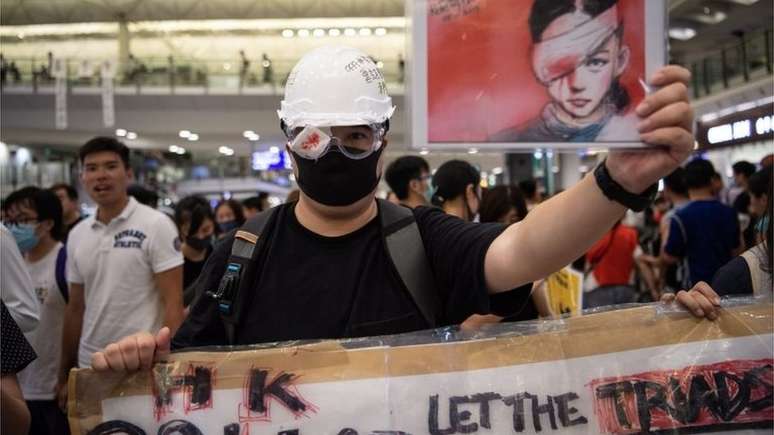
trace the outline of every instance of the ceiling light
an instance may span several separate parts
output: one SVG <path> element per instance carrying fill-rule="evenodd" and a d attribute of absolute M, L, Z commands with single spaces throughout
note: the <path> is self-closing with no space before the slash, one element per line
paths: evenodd
<path fill-rule="evenodd" d="M 250 130 L 245 130 L 243 133 L 243 137 L 248 139 L 251 137 L 256 135 L 256 133 L 254 131 Z"/>
<path fill-rule="evenodd" d="M 227 156 L 230 156 L 234 154 L 234 150 L 231 148 L 226 146 L 222 146 L 218 148 L 219 153 L 223 154 Z"/>
<path fill-rule="evenodd" d="M 275 153 L 279 153 L 279 148 L 276 146 L 271 146 L 269 150 L 270 152 Z"/>
<path fill-rule="evenodd" d="M 535 159 L 539 160 L 543 158 L 543 155 L 542 151 L 538 150 L 536 151 L 535 151 L 533 155 Z"/>
<path fill-rule="evenodd" d="M 188 138 L 191 134 L 192 133 L 188 130 L 180 130 L 179 133 L 179 137 L 182 138 Z"/>
<path fill-rule="evenodd" d="M 387 29 L 382 27 L 378 28 L 376 28 L 374 32 L 376 36 L 385 36 L 387 33 Z"/>
<path fill-rule="evenodd" d="M 286 29 L 282 31 L 282 36 L 285 38 L 292 38 L 295 34 L 296 33 L 292 30 L 290 29 Z"/>
<path fill-rule="evenodd" d="M 337 37 L 341 35 L 341 33 L 340 29 L 336 28 L 332 28 L 328 30 L 328 35 L 332 37 Z"/>
<path fill-rule="evenodd" d="M 178 150 L 178 146 L 176 145 L 170 145 L 168 149 L 169 149 L 170 152 L 176 153 Z"/>
<path fill-rule="evenodd" d="M 134 132 L 127 132 L 126 137 L 127 139 L 132 140 L 136 139 L 137 138 L 137 134 Z"/>
<path fill-rule="evenodd" d="M 119 137 L 123 137 L 126 136 L 127 132 L 127 130 L 123 129 L 117 129 L 116 128 L 115 135 Z"/>
<path fill-rule="evenodd" d="M 492 173 L 495 175 L 499 175 L 503 173 L 503 168 L 501 167 L 496 167 L 492 169 Z"/>
<path fill-rule="evenodd" d="M 344 35 L 347 36 L 355 36 L 357 33 L 358 32 L 354 29 L 352 28 L 348 28 L 344 30 Z"/>
<path fill-rule="evenodd" d="M 187 139 L 190 141 L 197 141 L 199 139 L 199 135 L 194 133 L 191 133 L 188 137 Z"/>
<path fill-rule="evenodd" d="M 685 41 L 689 40 L 695 37 L 697 33 L 696 30 L 690 27 L 673 27 L 668 30 L 669 37 L 676 40 Z"/>
<path fill-rule="evenodd" d="M 701 23 L 710 25 L 719 23 L 723 21 L 727 18 L 727 14 L 725 12 L 716 10 L 712 10 L 709 8 L 705 7 L 703 13 L 696 13 L 690 16 L 690 18 Z"/>
<path fill-rule="evenodd" d="M 371 36 L 372 32 L 373 31 L 369 28 L 361 28 L 359 31 L 359 35 L 362 36 Z"/>
<path fill-rule="evenodd" d="M 429 154 L 429 150 L 425 149 L 423 149 L 420 151 L 420 155 L 427 155 Z"/>
<path fill-rule="evenodd" d="M 313 32 L 314 37 L 324 37 L 326 32 L 322 29 L 318 29 L 320 28 L 316 29 Z"/>
<path fill-rule="evenodd" d="M 476 154 L 478 153 L 478 149 L 476 148 L 471 148 L 468 150 L 468 154 Z"/>
<path fill-rule="evenodd" d="M 225 63 L 223 64 L 223 68 L 225 71 L 229 71 L 231 68 L 231 64 L 229 63 Z"/>
<path fill-rule="evenodd" d="M 310 31 L 307 29 L 299 29 L 297 33 L 299 37 L 305 38 L 310 36 Z"/>

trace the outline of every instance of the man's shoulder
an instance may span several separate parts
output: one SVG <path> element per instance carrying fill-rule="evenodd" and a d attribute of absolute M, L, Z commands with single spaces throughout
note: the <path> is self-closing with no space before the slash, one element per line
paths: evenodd
<path fill-rule="evenodd" d="M 138 203 L 134 212 L 130 218 L 131 221 L 146 223 L 151 226 L 155 226 L 160 222 L 175 224 L 172 218 L 166 214 L 158 210 L 143 204 Z"/>
<path fill-rule="evenodd" d="M 86 234 L 88 234 L 94 221 L 94 216 L 86 216 L 76 223 L 74 227 L 70 231 L 68 235 L 68 244 L 76 243 L 84 237 L 90 237 Z"/>

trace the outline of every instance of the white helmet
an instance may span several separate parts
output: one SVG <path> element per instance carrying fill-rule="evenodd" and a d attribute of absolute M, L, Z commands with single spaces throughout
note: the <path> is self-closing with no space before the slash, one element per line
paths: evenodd
<path fill-rule="evenodd" d="M 387 121 L 395 110 L 387 90 L 384 78 L 372 59 L 358 49 L 344 46 L 324 46 L 308 53 L 295 65 L 288 78 L 285 90 L 285 97 L 277 114 L 289 129 L 301 126 L 341 126 L 381 124 Z"/>

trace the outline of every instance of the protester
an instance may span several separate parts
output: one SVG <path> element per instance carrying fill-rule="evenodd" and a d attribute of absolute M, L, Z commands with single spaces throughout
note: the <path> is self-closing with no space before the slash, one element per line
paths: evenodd
<path fill-rule="evenodd" d="M 4 302 L 0 300 L 0 328 L 2 335 L 0 342 L 0 370 L 1 374 L 0 381 L 0 432 L 9 435 L 26 435 L 30 426 L 30 413 L 25 402 L 16 374 L 29 365 L 37 356 L 11 315 Z"/>
<path fill-rule="evenodd" d="M 756 171 L 756 166 L 750 162 L 744 161 L 740 161 L 733 164 L 732 168 L 733 172 L 735 189 L 730 192 L 728 205 L 731 205 L 738 213 L 747 214 L 748 212 L 750 200 L 750 196 L 748 192 L 748 185 L 749 179 Z"/>
<path fill-rule="evenodd" d="M 61 240 L 65 244 L 70 232 L 84 217 L 81 213 L 79 204 L 78 203 L 78 191 L 72 186 L 65 183 L 61 183 L 52 186 L 50 190 L 54 192 L 59 199 L 63 212 L 63 219 L 64 229 Z"/>
<path fill-rule="evenodd" d="M 525 218 L 528 212 L 526 202 L 524 196 L 521 191 L 517 186 L 496 186 L 485 191 L 482 200 L 480 210 L 480 218 L 481 222 L 498 222 L 508 225 L 519 222 Z"/>
<path fill-rule="evenodd" d="M 719 295 L 760 295 L 772 298 L 772 272 L 774 268 L 774 255 L 772 254 L 774 229 L 772 225 L 770 195 L 772 191 L 772 167 L 770 166 L 752 175 L 749 180 L 750 204 L 751 211 L 759 215 L 761 241 L 755 246 L 719 269 L 712 281 L 712 286 Z"/>
<path fill-rule="evenodd" d="M 67 290 L 64 274 L 57 276 L 60 257 L 65 258 L 62 244 L 57 241 L 62 231 L 62 209 L 59 201 L 53 192 L 35 187 L 26 187 L 10 194 L 6 200 L 9 219 L 16 222 L 35 222 L 34 238 L 35 243 L 26 253 L 25 259 L 41 309 L 39 324 L 35 330 L 27 333 L 26 337 L 39 357 L 18 374 L 18 379 L 32 417 L 31 422 L 30 434 L 65 434 L 69 432 L 66 416 L 59 408 L 56 401 L 57 375 L 61 350 L 61 335 L 64 312 L 67 299 Z M 63 273 L 64 263 L 61 263 Z"/>
<path fill-rule="evenodd" d="M 157 331 L 163 326 L 175 332 L 183 320 L 182 292 L 182 266 L 184 261 L 173 222 L 165 215 L 142 204 L 127 195 L 127 187 L 133 175 L 129 165 L 129 149 L 118 140 L 108 137 L 96 137 L 80 147 L 79 157 L 82 168 L 81 179 L 85 189 L 97 206 L 96 214 L 84 220 L 72 230 L 67 246 L 67 279 L 70 284 L 69 299 L 65 313 L 62 342 L 62 355 L 59 376 L 59 398 L 61 407 L 65 398 L 67 377 L 71 367 L 89 367 L 92 353 L 125 336 L 138 331 Z"/>
<path fill-rule="evenodd" d="M 33 331 L 39 322 L 40 305 L 35 294 L 34 286 L 23 258 L 21 250 L 23 249 L 25 253 L 33 247 L 34 227 L 31 223 L 26 221 L 20 222 L 6 220 L 9 229 L 0 223 L 0 279 L 2 283 L 2 298 L 15 322 L 23 332 Z M 4 206 L 7 215 L 7 201 Z"/>
<path fill-rule="evenodd" d="M 174 218 L 182 242 L 181 251 L 184 257 L 183 278 L 183 288 L 187 289 L 199 276 L 206 261 L 212 251 L 215 229 L 214 215 L 207 200 L 199 196 L 189 196 L 182 199 L 176 206 Z"/>
<path fill-rule="evenodd" d="M 684 261 L 685 273 L 683 288 L 690 288 L 700 281 L 709 282 L 717 270 L 740 252 L 741 238 L 736 211 L 720 202 L 713 196 L 711 179 L 715 169 L 708 160 L 696 159 L 687 164 L 685 170 L 685 180 L 691 202 L 675 212 L 671 219 L 669 234 L 661 256 L 662 261 L 666 264 L 674 264 L 680 261 Z"/>
<path fill-rule="evenodd" d="M 671 174 L 664 178 L 664 197 L 671 203 L 672 207 L 664 216 L 660 222 L 659 233 L 660 244 L 658 254 L 662 252 L 667 241 L 671 226 L 672 219 L 675 213 L 687 205 L 690 201 L 688 190 L 685 180 L 685 170 L 682 168 L 678 168 Z M 659 300 L 664 291 L 674 293 L 682 288 L 685 278 L 686 271 L 683 262 L 677 262 L 677 263 L 665 265 L 661 270 L 655 273 L 659 276 L 659 282 L 656 286 L 656 292 L 652 295 L 654 300 Z"/>
<path fill-rule="evenodd" d="M 216 226 L 216 234 L 218 238 L 224 237 L 230 232 L 243 225 L 246 219 L 244 213 L 242 205 L 238 201 L 231 199 L 224 200 L 217 204 L 214 211 Z"/>
<path fill-rule="evenodd" d="M 612 152 L 594 174 L 534 210 L 518 225 L 473 224 L 424 206 L 410 211 L 374 200 L 382 169 L 381 156 L 387 145 L 388 121 L 394 110 L 382 78 L 364 80 L 361 71 L 378 69 L 360 50 L 337 46 L 318 48 L 302 58 L 291 73 L 279 113 L 301 194 L 298 202 L 274 208 L 259 237 L 246 231 L 217 245 L 202 274 L 209 277 L 202 288 L 215 289 L 224 275 L 232 247 L 258 250 L 257 262 L 244 263 L 251 269 L 261 271 L 233 297 L 215 293 L 216 298 L 200 298 L 174 339 L 174 348 L 208 345 L 247 344 L 297 339 L 336 338 L 409 332 L 435 325 L 457 324 L 475 313 L 487 313 L 488 294 L 507 291 L 556 271 L 583 253 L 620 218 L 627 206 L 639 208 L 650 201 L 654 184 L 688 157 L 693 147 L 692 116 L 687 101 L 688 71 L 678 67 L 663 67 L 649 83 L 659 90 L 648 96 L 636 113 L 650 122 L 641 128 L 642 141 L 662 145 L 637 152 Z M 408 229 L 417 228 L 427 265 L 436 283 L 430 297 L 439 300 L 437 318 L 425 315 L 427 304 L 411 298 L 386 249 L 380 212 L 385 206 L 398 215 L 407 212 Z M 94 369 L 124 371 L 150 367 L 155 355 L 136 350 L 154 348 L 160 356 L 170 348 L 170 331 L 165 328 L 155 335 L 146 332 L 133 335 L 93 355 Z M 248 315 L 230 320 L 222 318 L 218 306 L 225 305 Z M 475 209 L 476 183 L 465 191 L 467 209 Z M 680 292 L 680 299 L 703 304 L 696 292 Z M 232 267 L 226 283 L 239 279 Z M 714 314 L 713 304 L 706 307 L 708 317 Z"/>
<path fill-rule="evenodd" d="M 432 199 L 432 204 L 442 208 L 444 212 L 468 222 L 478 221 L 478 213 L 481 199 L 480 172 L 467 162 L 459 160 L 451 160 L 441 165 L 432 177 L 432 185 L 434 192 Z"/>
<path fill-rule="evenodd" d="M 417 156 L 402 156 L 391 163 L 387 168 L 385 172 L 385 180 L 401 205 L 411 208 L 430 204 L 433 194 L 433 188 L 430 182 L 432 177 L 430 173 L 430 168 L 426 160 Z"/>
<path fill-rule="evenodd" d="M 270 205 L 268 201 L 268 194 L 265 192 L 261 192 L 259 195 L 247 198 L 241 202 L 242 203 L 245 220 L 249 220 L 250 219 L 260 212 L 269 209 Z"/>
<path fill-rule="evenodd" d="M 637 230 L 619 222 L 586 253 L 586 280 L 584 284 L 583 309 L 612 305 L 632 303 L 637 302 L 638 292 L 632 284 L 635 267 L 641 272 L 652 294 L 656 295 L 654 278 L 644 266 L 643 252 L 639 244 Z"/>

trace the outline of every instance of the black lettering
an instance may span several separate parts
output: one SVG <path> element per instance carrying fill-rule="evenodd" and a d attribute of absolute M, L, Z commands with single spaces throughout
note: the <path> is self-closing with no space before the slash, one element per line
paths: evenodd
<path fill-rule="evenodd" d="M 550 396 L 547 396 L 547 403 L 543 405 L 538 405 L 539 399 L 537 395 L 532 395 L 528 394 L 526 395 L 532 399 L 532 410 L 533 424 L 536 432 L 540 432 L 542 430 L 540 418 L 540 414 L 547 414 L 549 417 L 549 422 L 552 429 L 556 431 L 557 427 L 554 412 L 554 408 Z"/>
<path fill-rule="evenodd" d="M 431 435 L 449 435 L 454 433 L 454 429 L 450 428 L 444 429 L 439 429 L 439 396 L 437 394 L 429 397 L 428 429 L 428 430 Z"/>
<path fill-rule="evenodd" d="M 570 415 L 579 412 L 575 407 L 569 407 L 569 402 L 577 399 L 580 397 L 574 392 L 569 392 L 554 397 L 552 398 L 557 407 L 557 415 L 563 427 L 569 427 L 581 424 L 587 424 L 587 420 L 583 415 L 571 420 Z"/>
<path fill-rule="evenodd" d="M 670 414 L 670 410 L 667 405 L 665 391 L 664 387 L 660 383 L 645 381 L 636 381 L 633 386 L 636 399 L 638 415 L 641 431 L 644 433 L 650 433 L 651 417 L 651 409 L 661 409 Z M 648 391 L 655 393 L 648 399 Z"/>
<path fill-rule="evenodd" d="M 490 401 L 501 399 L 501 395 L 496 393 L 490 392 L 486 393 L 476 394 L 471 397 L 471 401 L 480 403 L 480 415 L 479 422 L 480 426 L 487 429 L 491 429 L 490 411 Z"/>
<path fill-rule="evenodd" d="M 596 394 L 599 399 L 608 399 L 612 400 L 615 406 L 617 420 L 620 426 L 627 429 L 631 429 L 631 424 L 628 419 L 625 408 L 625 396 L 627 392 L 633 392 L 633 387 L 629 381 L 622 381 L 597 387 Z"/>
<path fill-rule="evenodd" d="M 261 413 L 266 413 L 266 396 L 273 396 L 293 412 L 301 412 L 306 410 L 306 404 L 298 397 L 292 394 L 284 388 L 284 385 L 290 383 L 293 377 L 293 373 L 280 373 L 268 386 L 266 383 L 268 372 L 265 370 L 255 369 L 251 371 L 249 391 L 249 410 Z"/>
<path fill-rule="evenodd" d="M 185 435 L 204 435 L 194 424 L 184 420 L 173 420 L 166 423 L 159 427 L 157 434 L 160 435 L 172 435 L 176 434 Z"/>
<path fill-rule="evenodd" d="M 762 367 L 753 369 L 746 373 L 744 377 L 745 383 L 748 384 L 751 390 L 758 388 L 763 388 L 766 393 L 765 396 L 749 403 L 748 408 L 750 411 L 755 412 L 774 406 L 774 387 L 770 384 L 764 381 L 765 372 L 770 372 L 774 367 L 771 365 L 766 365 Z"/>
<path fill-rule="evenodd" d="M 194 376 L 186 376 L 186 384 L 192 387 L 191 401 L 193 404 L 202 405 L 207 403 L 211 397 L 211 386 L 212 382 L 210 369 L 206 367 L 196 367 L 194 370 Z"/>
<path fill-rule="evenodd" d="M 466 410 L 461 412 L 459 410 L 459 405 L 462 404 L 471 403 L 470 399 L 465 396 L 454 396 L 449 399 L 450 413 L 450 421 L 453 432 L 450 433 L 475 433 L 478 429 L 478 424 L 474 422 L 473 423 L 465 424 L 465 422 L 469 421 L 471 417 L 471 412 Z"/>
<path fill-rule="evenodd" d="M 506 406 L 513 406 L 513 430 L 518 433 L 522 433 L 525 429 L 524 408 L 524 399 L 527 398 L 526 393 L 519 393 L 519 394 L 503 398 L 503 401 Z"/>

